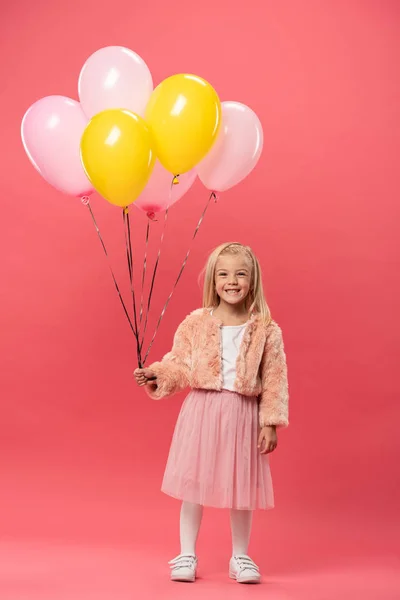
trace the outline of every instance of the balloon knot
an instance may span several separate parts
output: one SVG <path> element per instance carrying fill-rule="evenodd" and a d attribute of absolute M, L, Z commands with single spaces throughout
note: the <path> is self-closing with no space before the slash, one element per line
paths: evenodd
<path fill-rule="evenodd" d="M 179 174 L 177 175 L 175 175 L 173 179 L 173 185 L 176 185 L 180 183 L 179 180 Z"/>
<path fill-rule="evenodd" d="M 123 210 L 123 212 L 126 216 L 129 212 L 129 207 L 124 207 Z"/>
<path fill-rule="evenodd" d="M 81 199 L 82 204 L 86 206 L 88 205 L 90 200 L 89 196 L 82 196 Z"/>
<path fill-rule="evenodd" d="M 156 216 L 154 212 L 152 211 L 148 211 L 147 213 L 147 217 L 152 221 L 156 221 Z"/>

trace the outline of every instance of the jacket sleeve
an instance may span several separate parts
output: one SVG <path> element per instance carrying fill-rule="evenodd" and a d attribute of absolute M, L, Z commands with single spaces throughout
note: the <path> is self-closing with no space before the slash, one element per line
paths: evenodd
<path fill-rule="evenodd" d="M 175 334 L 173 344 L 172 350 L 164 356 L 160 362 L 156 362 L 147 367 L 156 373 L 157 378 L 156 382 L 147 384 L 145 388 L 149 396 L 154 399 L 160 399 L 174 394 L 184 389 L 189 386 L 189 379 L 192 359 L 191 340 L 188 317 L 178 328 Z"/>
<path fill-rule="evenodd" d="M 261 365 L 261 372 L 262 388 L 259 407 L 260 426 L 263 427 L 273 425 L 281 427 L 285 427 L 289 425 L 288 416 L 288 386 L 286 358 L 281 330 L 277 324 L 273 323 L 267 338 Z"/>

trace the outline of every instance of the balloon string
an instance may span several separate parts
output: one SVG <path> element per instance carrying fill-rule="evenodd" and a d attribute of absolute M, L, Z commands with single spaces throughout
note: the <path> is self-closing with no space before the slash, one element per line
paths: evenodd
<path fill-rule="evenodd" d="M 144 342 L 147 329 L 148 321 L 151 305 L 153 294 L 156 276 L 160 260 L 162 246 L 164 240 L 167 222 L 169 209 L 167 208 L 165 212 L 164 219 L 164 223 L 160 241 L 159 249 L 153 271 L 150 288 L 147 304 L 145 321 L 142 336 L 140 348 L 142 350 Z"/>
<path fill-rule="evenodd" d="M 141 327 L 143 318 L 144 298 L 144 287 L 147 270 L 147 262 L 148 250 L 150 231 L 150 218 L 148 218 L 147 223 L 146 233 L 145 246 L 145 250 L 143 268 L 142 274 L 141 297 L 140 305 L 139 326 L 139 330 Z"/>
<path fill-rule="evenodd" d="M 152 299 L 155 281 L 160 259 L 161 253 L 162 248 L 165 235 L 170 203 L 171 203 L 172 191 L 174 184 L 175 177 L 173 177 L 170 187 L 169 197 L 169 201 L 164 217 L 164 223 L 158 252 L 153 271 L 147 305 L 145 321 L 142 336 L 140 347 L 141 352 L 143 347 L 147 330 L 148 320 Z"/>
<path fill-rule="evenodd" d="M 125 240 L 127 259 L 132 299 L 134 318 L 134 326 L 135 330 L 134 332 L 136 340 L 138 366 L 142 369 L 141 351 L 138 328 L 135 291 L 134 280 L 133 258 L 131 236 L 130 218 L 128 209 L 126 207 L 123 211 L 123 217 Z"/>
<path fill-rule="evenodd" d="M 178 284 L 186 265 L 195 239 L 197 235 L 209 206 L 212 199 L 216 202 L 217 198 L 215 192 L 211 192 L 205 207 L 202 213 L 198 222 L 191 240 L 189 248 L 182 264 L 176 280 L 173 286 L 173 288 L 163 308 L 155 329 L 152 339 L 143 359 L 143 365 L 145 365 L 147 359 L 152 347 L 160 326 L 162 320 L 176 288 Z M 143 346 L 143 339 L 142 344 Z"/>
<path fill-rule="evenodd" d="M 82 200 L 83 204 L 87 206 L 88 208 L 94 225 L 99 239 L 106 257 L 113 281 L 119 298 L 125 314 L 131 329 L 136 338 L 136 333 L 130 317 L 123 299 L 114 273 L 111 264 L 107 250 L 98 226 L 93 212 L 89 200 L 85 196 Z"/>

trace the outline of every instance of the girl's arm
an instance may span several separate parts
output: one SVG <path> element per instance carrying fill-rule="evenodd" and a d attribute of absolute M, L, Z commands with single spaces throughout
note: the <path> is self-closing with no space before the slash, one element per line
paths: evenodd
<path fill-rule="evenodd" d="M 269 329 L 261 365 L 261 369 L 262 389 L 259 408 L 260 427 L 275 426 L 286 427 L 288 424 L 288 390 L 287 367 L 281 328 L 274 322 L 267 328 Z"/>
<path fill-rule="evenodd" d="M 175 334 L 173 344 L 172 350 L 163 357 L 162 361 L 156 362 L 149 366 L 149 370 L 153 371 L 156 376 L 155 382 L 150 381 L 146 386 L 146 390 L 150 397 L 154 399 L 160 399 L 164 397 L 173 395 L 189 386 L 189 378 L 191 363 L 191 340 L 189 322 L 189 316 L 178 328 Z"/>

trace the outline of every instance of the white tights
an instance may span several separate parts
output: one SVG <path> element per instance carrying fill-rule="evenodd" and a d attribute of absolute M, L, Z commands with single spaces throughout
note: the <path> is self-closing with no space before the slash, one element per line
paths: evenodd
<path fill-rule="evenodd" d="M 187 502 L 183 502 L 181 507 L 180 522 L 180 532 L 181 554 L 196 554 L 196 545 L 203 514 L 203 506 Z M 252 511 L 231 509 L 230 513 L 230 517 L 232 537 L 232 544 L 233 556 L 246 554 L 247 556 L 252 524 Z"/>

